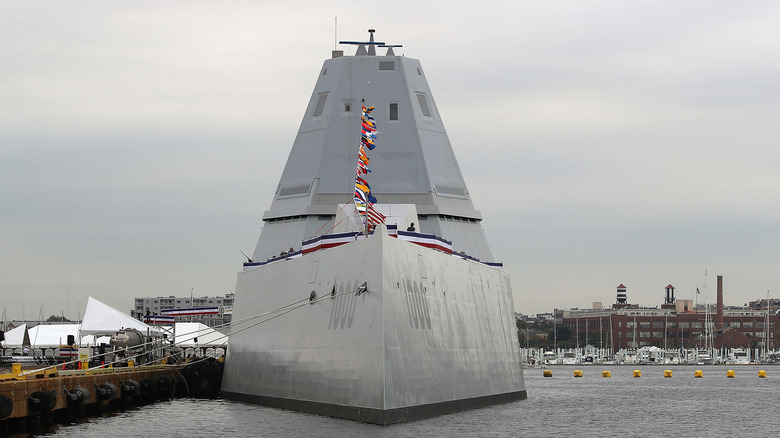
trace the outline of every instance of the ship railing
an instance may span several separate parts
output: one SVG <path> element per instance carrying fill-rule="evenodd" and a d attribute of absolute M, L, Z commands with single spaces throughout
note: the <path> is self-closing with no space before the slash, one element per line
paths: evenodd
<path fill-rule="evenodd" d="M 373 235 L 373 231 L 366 235 L 361 232 L 351 232 L 331 234 L 325 234 L 303 241 L 300 250 L 283 252 L 279 255 L 260 262 L 251 261 L 243 263 L 243 271 L 274 262 L 295 258 L 317 251 L 343 245 Z M 434 234 L 421 233 L 410 231 L 402 231 L 397 229 L 397 225 L 387 225 L 388 235 L 414 244 L 439 251 L 456 257 L 473 261 L 493 267 L 503 267 L 503 263 L 482 261 L 461 251 L 452 251 L 452 241 L 443 238 Z"/>

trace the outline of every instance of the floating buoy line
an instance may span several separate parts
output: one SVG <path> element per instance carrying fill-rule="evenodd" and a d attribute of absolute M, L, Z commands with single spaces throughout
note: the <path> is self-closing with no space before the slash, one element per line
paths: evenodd
<path fill-rule="evenodd" d="M 672 370 L 666 368 L 663 372 L 663 378 L 672 378 L 673 374 Z M 698 369 L 693 372 L 693 378 L 703 378 L 703 370 Z M 633 378 L 642 378 L 642 370 L 635 369 L 632 373 Z M 736 374 L 733 369 L 728 369 L 726 372 L 726 378 L 735 378 Z M 757 374 L 759 378 L 766 378 L 767 376 L 766 370 L 762 369 L 759 369 Z M 578 378 L 583 377 L 583 371 L 578 369 L 574 370 L 573 377 Z M 553 372 L 549 369 L 545 369 L 543 372 L 543 377 L 553 377 Z M 604 378 L 612 377 L 611 371 L 605 370 L 601 372 L 601 376 Z"/>

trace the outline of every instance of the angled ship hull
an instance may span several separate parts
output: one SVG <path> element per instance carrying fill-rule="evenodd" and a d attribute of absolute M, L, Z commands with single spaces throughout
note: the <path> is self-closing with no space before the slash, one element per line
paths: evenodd
<path fill-rule="evenodd" d="M 234 307 L 235 321 L 284 307 L 295 301 L 304 301 L 304 306 L 246 331 L 232 334 L 222 391 L 224 397 L 380 424 L 395 423 L 488 404 L 526 398 L 526 394 L 518 352 L 509 278 L 503 270 L 389 237 L 382 227 L 370 237 L 334 248 L 249 269 L 239 275 L 237 297 L 247 297 Z M 366 293 L 355 294 L 365 281 Z"/>
<path fill-rule="evenodd" d="M 473 207 L 422 71 L 417 60 L 393 55 L 375 56 L 372 41 L 360 47 L 354 57 L 335 57 L 325 62 L 270 209 L 264 215 L 264 227 L 252 259 L 269 261 L 248 263 L 238 276 L 231 334 L 220 395 L 227 398 L 379 424 L 391 424 L 455 411 L 526 398 L 509 276 L 493 259 L 481 229 L 481 216 Z M 381 133 L 370 180 L 392 225 L 380 225 L 370 234 L 331 234 L 344 225 L 344 200 L 351 198 L 355 146 L 359 125 L 351 111 L 365 102 L 374 102 Z M 331 240 L 314 245 L 309 238 L 330 233 Z M 391 217 L 403 204 L 410 206 L 410 212 Z M 420 232 L 398 232 L 415 222 Z"/>

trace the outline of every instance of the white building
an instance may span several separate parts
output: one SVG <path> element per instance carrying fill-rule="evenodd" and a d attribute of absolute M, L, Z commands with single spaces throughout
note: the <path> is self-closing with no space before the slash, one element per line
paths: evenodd
<path fill-rule="evenodd" d="M 206 297 L 178 297 L 174 296 L 164 297 L 153 297 L 135 298 L 135 305 L 133 310 L 131 310 L 131 315 L 139 320 L 143 320 L 145 316 L 152 315 L 162 315 L 164 311 L 168 311 L 176 309 L 203 308 L 225 308 L 232 309 L 234 298 L 234 293 L 229 293 L 224 296 Z M 193 317 L 179 317 L 177 320 L 184 322 L 199 322 L 211 327 L 220 325 L 231 322 L 232 312 L 222 312 L 222 313 L 211 315 L 204 315 Z"/>

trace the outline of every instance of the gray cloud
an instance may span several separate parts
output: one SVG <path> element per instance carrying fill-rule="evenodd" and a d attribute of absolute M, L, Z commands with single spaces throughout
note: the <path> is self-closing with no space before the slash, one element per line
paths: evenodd
<path fill-rule="evenodd" d="M 529 313 L 613 300 L 617 284 L 629 285 L 629 299 L 645 305 L 659 304 L 666 283 L 678 286 L 678 296 L 685 297 L 703 285 L 705 271 L 726 276 L 727 303 L 740 304 L 780 288 L 772 270 L 780 260 L 775 227 L 780 219 L 777 134 L 780 65 L 777 29 L 780 7 L 771 2 L 505 2 L 469 3 L 400 1 L 370 16 L 349 2 L 233 2 L 105 3 L 5 2 L 0 7 L 0 223 L 0 292 L 9 317 L 35 316 L 43 305 L 45 316 L 75 307 L 90 295 L 128 311 L 135 296 L 218 294 L 232 291 L 244 252 L 253 247 L 320 66 L 333 48 L 333 15 L 339 16 L 339 39 L 361 39 L 369 26 L 388 42 L 405 44 L 400 52 L 421 60 L 494 252 L 512 275 L 518 311 Z"/>

